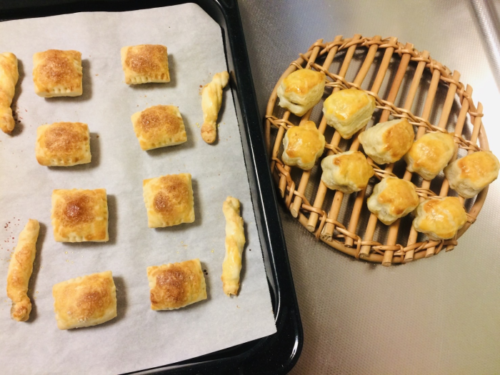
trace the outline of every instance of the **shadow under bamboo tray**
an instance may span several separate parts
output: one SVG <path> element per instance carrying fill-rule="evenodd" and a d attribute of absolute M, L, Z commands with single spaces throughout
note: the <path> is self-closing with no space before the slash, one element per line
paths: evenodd
<path fill-rule="evenodd" d="M 421 201 L 433 197 L 457 195 L 450 187 L 442 172 L 432 182 L 408 171 L 403 160 L 381 167 L 374 165 L 375 176 L 364 190 L 348 195 L 338 191 L 329 190 L 321 180 L 321 169 L 318 162 L 310 172 L 285 165 L 281 159 L 283 137 L 287 129 L 308 120 L 314 121 L 327 140 L 325 155 L 329 155 L 350 150 L 358 150 L 360 145 L 358 136 L 363 129 L 349 140 L 345 140 L 327 124 L 322 112 L 323 100 L 333 92 L 343 89 L 352 88 L 363 90 L 376 100 L 376 110 L 368 126 L 394 118 L 406 118 L 416 129 L 416 139 L 428 132 L 453 132 L 457 150 L 452 159 L 481 150 L 489 150 L 487 137 L 481 121 L 483 114 L 482 104 L 474 105 L 472 98 L 472 87 L 459 82 L 460 72 L 452 72 L 445 66 L 431 58 L 428 51 L 418 52 L 411 43 L 402 44 L 394 37 L 382 39 L 379 35 L 368 39 L 357 34 L 348 39 L 338 36 L 331 42 L 316 41 L 308 50 L 292 63 L 279 79 L 270 97 L 266 111 L 265 132 L 267 147 L 270 157 L 271 170 L 281 197 L 293 216 L 317 238 L 334 248 L 357 259 L 381 263 L 386 266 L 430 257 L 444 250 L 451 251 L 457 244 L 457 240 L 476 219 L 484 203 L 488 188 L 481 191 L 475 198 L 467 199 L 460 198 L 467 212 L 467 222 L 452 240 L 432 241 L 412 227 L 413 215 L 408 215 L 388 226 L 382 223 L 367 209 L 366 200 L 378 180 L 390 174 L 415 183 Z M 277 105 L 277 89 L 284 78 L 297 69 L 311 69 L 325 72 L 327 81 L 322 100 L 302 117 L 298 117 Z"/>

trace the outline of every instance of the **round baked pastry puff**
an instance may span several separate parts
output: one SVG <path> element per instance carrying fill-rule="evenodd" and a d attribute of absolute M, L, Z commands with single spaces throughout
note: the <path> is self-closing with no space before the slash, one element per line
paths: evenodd
<path fill-rule="evenodd" d="M 367 161 L 365 156 L 360 151 L 348 151 L 346 152 L 328 156 L 322 160 L 321 165 L 323 171 L 321 179 L 329 189 L 338 190 L 346 194 L 348 194 L 362 190 L 367 186 L 369 180 L 374 174 L 373 168 Z"/>
<path fill-rule="evenodd" d="M 297 126 L 288 129 L 283 140 L 284 150 L 282 155 L 282 159 L 285 164 L 291 166 L 297 166 L 304 170 L 308 170 L 312 169 L 317 160 L 323 153 L 325 145 L 325 136 L 319 132 L 314 122 L 310 121 L 306 121 Z"/>
<path fill-rule="evenodd" d="M 444 169 L 454 155 L 455 145 L 453 135 L 449 133 L 433 132 L 424 135 L 414 142 L 407 154 L 403 157 L 407 164 L 407 170 L 418 174 L 423 178 L 427 180 L 432 180 Z"/>
<path fill-rule="evenodd" d="M 283 80 L 278 88 L 277 94 L 280 99 L 279 106 L 288 110 L 299 117 L 304 115 L 307 111 L 319 102 L 323 94 L 325 85 L 325 73 L 307 69 L 300 69 L 290 74 Z"/>
<path fill-rule="evenodd" d="M 468 155 L 453 162 L 449 166 L 445 168 L 445 175 L 449 182 L 451 188 L 455 190 L 460 195 L 465 198 L 472 198 L 498 177 L 500 166 L 499 160 L 493 153 L 485 151 L 480 151 Z"/>
<path fill-rule="evenodd" d="M 410 149 L 413 143 L 415 136 L 413 126 L 405 119 L 398 119 L 380 123 L 361 133 L 359 137 L 360 142 L 363 146 L 365 152 L 375 163 L 380 164 L 394 163 L 402 158 Z"/>
<path fill-rule="evenodd" d="M 413 226 L 416 231 L 426 234 L 431 240 L 451 239 L 456 235 L 457 231 L 463 227 L 467 220 L 466 212 L 459 198 L 457 197 L 441 197 L 424 200 L 418 207 L 416 217 L 413 222 Z"/>
<path fill-rule="evenodd" d="M 414 210 L 419 205 L 419 198 L 417 194 L 415 185 L 409 181 L 403 180 L 396 177 L 387 177 L 375 186 L 372 194 L 369 198 L 367 202 L 368 209 L 384 224 L 389 225 L 393 223 L 398 219 L 405 216 Z"/>
<path fill-rule="evenodd" d="M 327 124 L 335 128 L 344 139 L 350 139 L 354 134 L 365 126 L 370 120 L 376 106 L 374 98 L 370 96 L 363 91 L 355 89 L 347 89 L 332 93 L 325 101 L 323 105 L 323 111 Z"/>

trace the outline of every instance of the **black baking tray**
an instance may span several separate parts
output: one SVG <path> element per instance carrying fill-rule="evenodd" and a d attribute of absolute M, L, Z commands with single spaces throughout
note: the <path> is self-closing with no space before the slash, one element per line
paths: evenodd
<path fill-rule="evenodd" d="M 240 130 L 252 197 L 263 253 L 277 330 L 276 334 L 206 355 L 173 364 L 137 372 L 143 374 L 280 374 L 288 372 L 297 361 L 301 351 L 303 339 L 302 327 L 287 253 L 266 153 L 263 132 L 256 101 L 254 88 L 238 6 L 237 0 L 192 0 L 203 9 L 221 26 L 227 62 L 231 76 L 231 83 Z M 137 0 L 131 1 L 111 0 L 0 0 L 0 20 L 7 20 L 38 17 L 88 11 L 126 11 L 167 6 L 185 3 L 185 1 Z"/>

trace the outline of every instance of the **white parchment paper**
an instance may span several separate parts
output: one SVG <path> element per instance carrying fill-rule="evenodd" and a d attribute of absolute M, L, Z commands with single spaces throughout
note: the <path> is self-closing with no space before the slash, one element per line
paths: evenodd
<path fill-rule="evenodd" d="M 0 289 L 0 363 L 2 374 L 48 373 L 53 374 L 105 374 L 126 372 L 163 365 L 208 353 L 271 334 L 276 331 L 251 200 L 231 90 L 224 91 L 224 105 L 220 115 L 219 140 L 216 145 L 206 145 L 199 134 L 202 119 L 200 87 L 210 81 L 214 73 L 227 70 L 220 27 L 198 5 L 187 5 L 120 13 L 84 13 L 0 23 L 0 52 L 9 51 L 15 53 L 20 61 L 20 77 L 14 107 L 19 121 L 12 136 L 0 134 Z M 99 326 L 69 331 L 58 331 L 53 310 L 52 286 L 61 281 L 111 269 L 117 287 L 118 318 Z M 50 218 L 52 189 L 105 188 L 108 194 L 110 242 L 106 243 L 69 244 L 54 242 Z M 208 300 L 175 311 L 155 312 L 150 309 L 146 270 L 148 266 L 188 260 L 198 257 L 207 273 Z M 142 179 L 183 172 L 192 173 L 196 219 L 194 223 L 156 230 L 147 227 L 147 217 L 142 194 Z M 92 164 L 67 168 L 48 168 L 38 165 L 34 154 L 36 128 L 40 125 L 60 121 L 87 122 L 91 133 Z M 29 323 L 18 323 L 10 319 L 10 302 L 5 293 L 8 263 L 18 235 L 28 218 L 38 219 L 42 226 L 30 290 L 34 306 Z M 32 54 L 48 49 L 75 49 L 82 53 L 84 78 L 83 97 L 45 99 L 35 95 L 32 78 Z M 170 104 L 178 106 L 185 122 L 189 142 L 182 145 L 147 152 L 141 151 L 129 117 L 135 112 L 156 104 Z M 240 295 L 236 298 L 229 298 L 223 294 L 220 276 L 224 251 L 224 218 L 221 205 L 228 194 L 240 198 L 247 237 Z M 120 59 L 120 47 L 137 44 L 162 44 L 168 47 L 171 83 L 131 86 L 125 85 Z"/>

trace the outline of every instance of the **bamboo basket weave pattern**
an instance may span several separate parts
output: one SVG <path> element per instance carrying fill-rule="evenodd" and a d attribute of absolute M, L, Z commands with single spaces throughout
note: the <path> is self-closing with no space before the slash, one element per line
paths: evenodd
<path fill-rule="evenodd" d="M 455 195 L 442 173 L 432 181 L 424 180 L 419 176 L 408 171 L 403 160 L 380 167 L 369 160 L 376 173 L 365 190 L 345 196 L 342 192 L 329 190 L 320 179 L 322 169 L 317 163 L 310 172 L 285 165 L 281 159 L 283 137 L 288 128 L 299 125 L 302 121 L 313 120 L 326 138 L 325 156 L 349 150 L 359 150 L 358 132 L 351 140 L 345 140 L 327 124 L 321 112 L 323 100 L 333 92 L 348 88 L 356 88 L 364 91 L 375 99 L 377 107 L 369 126 L 395 118 L 406 118 L 416 129 L 416 140 L 427 132 L 440 132 L 447 131 L 453 133 L 457 151 L 452 159 L 481 150 L 489 150 L 487 138 L 482 123 L 483 109 L 481 103 L 475 106 L 472 99 L 472 87 L 460 83 L 460 73 L 451 71 L 445 66 L 431 58 L 427 51 L 419 52 L 410 43 L 402 44 L 394 37 L 382 39 L 379 35 L 372 38 L 356 35 L 348 39 L 338 36 L 331 42 L 316 41 L 309 49 L 290 65 L 280 78 L 271 95 L 266 111 L 265 132 L 270 159 L 271 170 L 281 196 L 293 216 L 319 239 L 332 247 L 356 258 L 381 263 L 386 266 L 396 263 L 402 263 L 435 255 L 443 250 L 450 251 L 456 246 L 457 240 L 475 220 L 483 205 L 487 194 L 487 187 L 475 198 L 465 200 L 460 198 L 467 212 L 467 222 L 454 239 L 437 241 L 431 240 L 415 231 L 411 224 L 413 217 L 409 215 L 388 226 L 381 223 L 366 207 L 366 200 L 378 180 L 390 174 L 415 183 L 420 200 L 442 196 Z M 325 72 L 327 81 L 324 95 L 319 103 L 300 118 L 277 105 L 277 89 L 283 79 L 297 69 L 311 69 Z"/>

